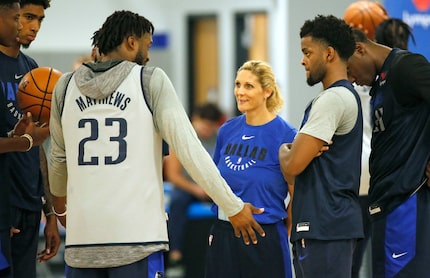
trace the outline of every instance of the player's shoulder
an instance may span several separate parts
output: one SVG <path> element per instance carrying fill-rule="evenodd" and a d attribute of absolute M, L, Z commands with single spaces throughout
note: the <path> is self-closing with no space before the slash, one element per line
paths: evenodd
<path fill-rule="evenodd" d="M 429 67 L 430 65 L 428 60 L 422 54 L 410 52 L 411 51 L 398 51 L 394 56 L 390 65 L 390 67 L 392 71 L 401 72 L 405 72 L 405 73 L 416 70 L 418 68 L 425 66 Z"/>
<path fill-rule="evenodd" d="M 348 88 L 343 86 L 334 86 L 336 87 L 331 87 L 325 90 L 321 93 L 319 94 L 315 100 L 315 102 L 318 102 L 319 104 L 330 105 L 339 105 L 339 102 L 351 102 L 353 99 L 355 102 L 355 97 L 353 92 Z"/>

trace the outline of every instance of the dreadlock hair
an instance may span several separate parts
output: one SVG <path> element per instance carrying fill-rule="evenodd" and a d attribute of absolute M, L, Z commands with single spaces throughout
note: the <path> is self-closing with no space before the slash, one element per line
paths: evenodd
<path fill-rule="evenodd" d="M 50 1 L 52 0 L 21 0 L 21 7 L 25 6 L 26 5 L 32 4 L 34 5 L 43 6 L 44 9 L 48 9 L 46 8 L 50 7 Z"/>
<path fill-rule="evenodd" d="M 354 53 L 355 47 L 355 42 L 352 33 L 351 27 L 343 20 L 336 17 L 332 15 L 325 16 L 321 15 L 317 15 L 313 20 L 306 20 L 300 31 L 300 38 L 308 36 L 325 44 L 334 48 L 338 53 L 341 59 L 346 60 Z"/>
<path fill-rule="evenodd" d="M 147 33 L 154 34 L 154 26 L 149 20 L 139 14 L 124 10 L 122 11 L 117 11 L 108 17 L 100 29 L 94 33 L 92 38 L 94 46 L 98 47 L 100 54 L 106 54 L 116 49 L 128 36 L 133 36 L 140 38 Z"/>
<path fill-rule="evenodd" d="M 411 27 L 406 23 L 400 19 L 396 18 L 390 18 L 380 23 L 377 27 L 375 31 L 375 38 L 376 42 L 385 45 L 389 47 L 394 48 L 408 49 L 408 43 L 410 37 L 415 45 L 415 40 L 413 35 Z"/>

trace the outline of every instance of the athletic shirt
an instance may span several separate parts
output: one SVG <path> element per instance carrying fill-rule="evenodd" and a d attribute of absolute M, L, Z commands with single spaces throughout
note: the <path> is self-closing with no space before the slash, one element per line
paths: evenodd
<path fill-rule="evenodd" d="M 425 169 L 430 153 L 430 103 L 418 98 L 415 103 L 405 105 L 399 104 L 399 99 L 406 96 L 416 95 L 420 92 L 425 92 L 428 96 L 430 88 L 430 65 L 422 56 L 405 51 L 394 49 L 386 59 L 380 72 L 372 87 L 371 94 L 372 98 L 371 102 L 372 110 L 373 129 L 370 162 L 371 182 L 369 191 L 370 205 L 369 210 L 372 217 L 377 218 L 385 215 L 402 203 L 422 184 L 425 178 Z M 404 79 L 404 72 L 412 73 L 408 80 Z M 401 66 L 396 65 L 402 62 Z"/>
<path fill-rule="evenodd" d="M 7 173 L 9 165 L 6 153 L 0 153 L 0 231 L 6 230 L 10 229 L 11 224 L 10 221 L 10 186 L 9 177 Z M 0 137 L 7 137 L 7 132 L 6 113 L 6 105 L 3 92 L 0 86 Z"/>
<path fill-rule="evenodd" d="M 360 177 L 362 139 L 362 115 L 359 97 L 351 83 L 346 80 L 334 82 L 328 89 L 347 88 L 339 93 L 353 93 L 358 106 L 357 118 L 351 131 L 342 135 L 334 134 L 332 138 L 333 143 L 328 150 L 318 157 L 314 158 L 302 173 L 295 177 L 295 186 L 292 211 L 293 215 L 293 227 L 291 235 L 291 242 L 304 238 L 323 240 L 339 240 L 363 237 L 363 231 L 361 213 L 358 196 Z M 312 101 L 305 111 L 302 127 L 307 122 L 313 103 Z"/>
<path fill-rule="evenodd" d="M 10 201 L 12 206 L 31 211 L 40 211 L 42 208 L 42 202 L 41 198 L 44 192 L 43 181 L 40 169 L 39 147 L 33 147 L 29 152 L 11 152 L 6 154 L 9 160 L 9 166 L 8 174 L 11 184 L 11 197 Z M 33 59 L 21 52 L 19 54 L 18 58 L 10 57 L 0 52 L 0 85 L 4 93 L 6 104 L 6 126 L 8 130 L 12 130 L 17 122 L 22 116 L 22 112 L 17 102 L 16 95 L 18 88 L 18 84 L 23 76 L 32 69 L 38 67 L 37 63 Z"/>
<path fill-rule="evenodd" d="M 163 206 L 162 159 L 162 139 L 154 127 L 152 114 L 145 101 L 141 85 L 142 67 L 136 65 L 115 91 L 105 99 L 97 100 L 84 96 L 77 87 L 73 76 L 66 90 L 61 120 L 67 153 L 67 200 L 68 204 L 66 248 L 71 247 L 99 246 L 121 244 L 167 243 L 166 219 Z M 142 156 L 146 158 L 147 163 L 142 162 Z M 89 198 L 84 196 L 99 196 Z"/>
<path fill-rule="evenodd" d="M 277 115 L 272 121 L 260 126 L 252 126 L 247 124 L 245 115 L 241 115 L 227 121 L 220 129 L 217 138 L 216 146 L 214 154 L 214 160 L 221 174 L 231 188 L 233 192 L 245 202 L 249 202 L 258 207 L 264 208 L 264 213 L 253 215 L 257 222 L 263 224 L 275 223 L 286 218 L 286 210 L 284 202 L 288 193 L 288 185 L 285 181 L 280 168 L 278 153 L 281 144 L 286 143 L 291 143 L 294 139 L 296 132 L 295 128 L 290 125 Z"/>

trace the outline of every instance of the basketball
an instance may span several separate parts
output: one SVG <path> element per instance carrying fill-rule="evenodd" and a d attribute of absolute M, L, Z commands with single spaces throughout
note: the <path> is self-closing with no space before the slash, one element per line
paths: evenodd
<path fill-rule="evenodd" d="M 358 1 L 351 4 L 347 7 L 344 13 L 343 17 L 346 23 L 350 25 L 352 28 L 356 28 L 362 30 L 367 35 L 369 39 L 374 40 L 375 36 L 375 30 L 378 25 L 383 21 L 389 18 L 388 14 L 384 7 L 380 3 L 376 2 L 369 1 L 363 0 L 365 1 Z"/>
<path fill-rule="evenodd" d="M 18 86 L 17 99 L 19 105 L 23 112 L 31 112 L 34 122 L 49 123 L 50 112 L 52 93 L 56 83 L 62 74 L 60 71 L 50 67 L 40 67 L 32 70 L 23 76 Z"/>

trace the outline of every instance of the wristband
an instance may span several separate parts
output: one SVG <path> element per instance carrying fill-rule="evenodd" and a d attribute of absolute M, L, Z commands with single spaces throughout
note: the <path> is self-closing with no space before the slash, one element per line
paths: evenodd
<path fill-rule="evenodd" d="M 67 215 L 67 205 L 65 205 L 65 211 L 62 213 L 57 213 L 54 208 L 54 206 L 52 206 L 52 212 L 58 217 L 62 217 Z"/>
<path fill-rule="evenodd" d="M 20 137 L 26 138 L 29 142 L 29 146 L 27 150 L 26 148 L 26 152 L 28 152 L 33 146 L 33 139 L 31 135 L 26 133 L 26 134 L 21 135 Z"/>

